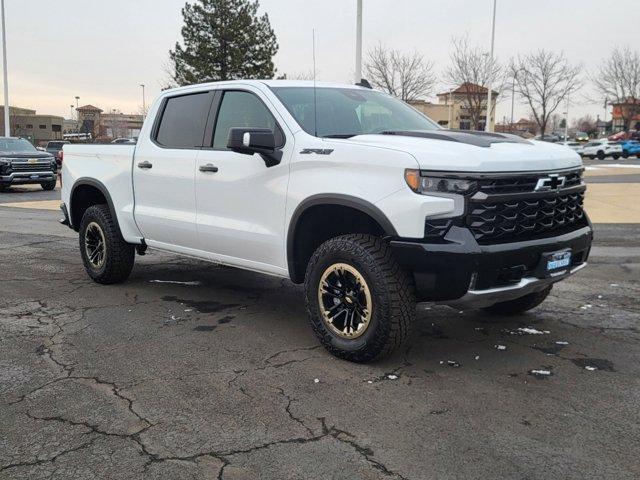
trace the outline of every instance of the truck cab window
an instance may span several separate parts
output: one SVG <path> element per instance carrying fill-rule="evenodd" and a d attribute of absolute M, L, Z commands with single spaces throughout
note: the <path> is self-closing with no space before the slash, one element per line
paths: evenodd
<path fill-rule="evenodd" d="M 160 145 L 167 148 L 201 148 L 206 121 L 211 102 L 209 92 L 201 92 L 201 93 L 171 97 L 166 102 L 155 140 Z"/>
<path fill-rule="evenodd" d="M 281 147 L 284 143 L 282 133 L 275 119 L 269 110 L 257 96 L 251 93 L 242 91 L 228 91 L 224 93 L 217 119 L 213 141 L 213 147 L 217 149 L 226 149 L 228 140 L 229 130 L 232 128 L 244 127 L 257 128 L 265 128 L 274 131 L 276 135 L 276 144 Z"/>

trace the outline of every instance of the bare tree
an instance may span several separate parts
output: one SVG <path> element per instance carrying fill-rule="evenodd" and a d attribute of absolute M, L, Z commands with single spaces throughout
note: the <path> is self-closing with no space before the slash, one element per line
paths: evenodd
<path fill-rule="evenodd" d="M 607 100 L 609 104 L 619 104 L 623 125 L 625 131 L 630 129 L 633 118 L 640 114 L 640 52 L 632 50 L 628 47 L 616 47 L 608 58 L 603 61 L 595 74 L 591 79 L 599 94 Z"/>
<path fill-rule="evenodd" d="M 417 52 L 405 53 L 379 45 L 367 53 L 367 57 L 364 67 L 365 74 L 369 82 L 375 87 L 386 91 L 390 94 L 407 102 L 417 100 L 426 96 L 431 92 L 436 81 L 433 62 L 425 60 L 423 56 Z"/>
<path fill-rule="evenodd" d="M 543 49 L 536 52 L 512 59 L 511 72 L 515 81 L 515 90 L 530 108 L 533 116 L 540 129 L 540 135 L 544 135 L 551 117 L 567 96 L 578 90 L 582 85 L 580 76 L 582 66 L 569 64 L 563 53 L 554 53 Z"/>
<path fill-rule="evenodd" d="M 572 129 L 580 132 L 584 132 L 590 135 L 597 133 L 597 127 L 596 120 L 590 115 L 586 115 L 576 119 L 574 119 L 572 123 Z"/>
<path fill-rule="evenodd" d="M 452 38 L 453 48 L 450 58 L 451 63 L 445 73 L 445 81 L 453 86 L 458 87 L 460 92 L 463 96 L 462 109 L 469 117 L 472 130 L 483 130 L 481 118 L 487 107 L 487 90 L 490 83 L 492 86 L 492 90 L 498 93 L 498 96 L 493 96 L 492 109 L 486 116 L 485 121 L 490 121 L 490 117 L 494 115 L 497 98 L 502 90 L 504 82 L 504 68 L 494 59 L 492 60 L 486 51 L 480 47 L 471 45 L 467 36 Z"/>

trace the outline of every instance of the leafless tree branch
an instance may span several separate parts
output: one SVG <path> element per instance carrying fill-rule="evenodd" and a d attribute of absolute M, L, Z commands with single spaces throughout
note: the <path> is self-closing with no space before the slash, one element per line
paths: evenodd
<path fill-rule="evenodd" d="M 433 62 L 427 61 L 420 53 L 404 53 L 379 45 L 368 52 L 364 68 L 367 80 L 375 87 L 386 91 L 390 94 L 404 101 L 413 101 L 424 97 L 432 92 L 436 80 Z"/>
<path fill-rule="evenodd" d="M 632 50 L 628 47 L 616 47 L 608 58 L 603 61 L 591 79 L 593 84 L 598 92 L 609 103 L 621 104 L 620 113 L 622 117 L 625 131 L 629 129 L 632 119 L 640 113 L 640 51 Z"/>
<path fill-rule="evenodd" d="M 582 69 L 580 65 L 570 65 L 563 53 L 554 53 L 543 49 L 536 52 L 513 59 L 510 66 L 511 74 L 515 80 L 515 89 L 518 94 L 529 107 L 536 122 L 540 129 L 540 134 L 544 135 L 550 118 L 568 95 L 572 94 L 581 88 L 582 84 L 580 76 Z"/>

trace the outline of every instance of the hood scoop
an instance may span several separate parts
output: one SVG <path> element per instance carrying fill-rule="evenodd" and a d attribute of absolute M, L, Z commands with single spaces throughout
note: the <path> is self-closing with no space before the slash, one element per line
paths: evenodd
<path fill-rule="evenodd" d="M 475 131 L 447 130 L 432 131 L 393 131 L 383 132 L 384 135 L 405 136 L 431 139 L 449 141 L 483 147 L 489 147 L 495 143 L 516 143 L 532 145 L 532 143 L 515 135 Z"/>

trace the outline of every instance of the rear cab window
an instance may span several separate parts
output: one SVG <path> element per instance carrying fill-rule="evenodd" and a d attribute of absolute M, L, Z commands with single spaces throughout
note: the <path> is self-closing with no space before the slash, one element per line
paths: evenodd
<path fill-rule="evenodd" d="M 157 144 L 165 148 L 189 149 L 202 147 L 207 118 L 211 104 L 212 96 L 211 92 L 206 91 L 166 98 L 154 138 Z"/>

